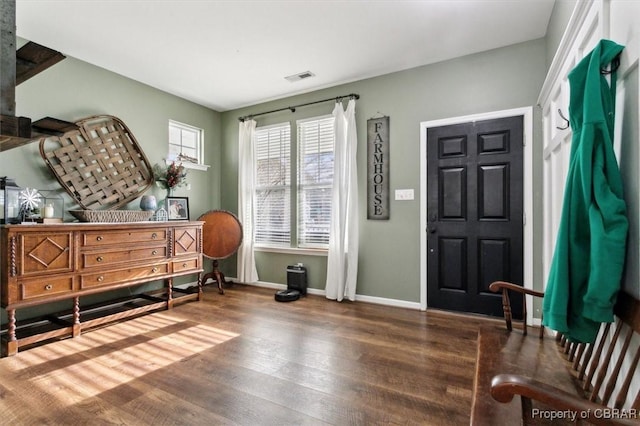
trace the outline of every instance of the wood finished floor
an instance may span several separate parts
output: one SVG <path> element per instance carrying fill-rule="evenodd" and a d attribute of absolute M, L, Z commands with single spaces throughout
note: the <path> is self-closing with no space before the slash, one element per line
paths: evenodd
<path fill-rule="evenodd" d="M 476 354 L 476 340 L 478 325 L 489 320 L 430 311 L 426 312 L 361 303 L 336 303 L 314 295 L 289 303 L 274 302 L 272 290 L 235 285 L 222 296 L 212 287 L 206 287 L 204 301 L 177 305 L 173 310 L 155 313 L 86 333 L 75 339 L 68 339 L 20 352 L 17 356 L 0 359 L 0 425 L 385 425 L 389 424 L 468 425 Z"/>

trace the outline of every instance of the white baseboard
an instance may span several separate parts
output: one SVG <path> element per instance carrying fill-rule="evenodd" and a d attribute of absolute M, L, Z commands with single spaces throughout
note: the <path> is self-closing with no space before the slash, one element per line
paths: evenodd
<path fill-rule="evenodd" d="M 401 300 L 376 297 L 364 295 L 356 295 L 356 301 L 375 304 L 420 310 L 420 302 L 410 302 Z M 270 282 L 258 281 L 258 282 L 247 284 L 248 285 L 265 288 L 270 288 L 278 290 L 282 290 L 288 287 L 284 284 L 274 283 Z M 312 288 L 308 288 L 306 293 L 314 295 L 326 296 L 325 290 Z M 228 279 L 234 281 L 231 277 Z"/>
<path fill-rule="evenodd" d="M 377 297 L 373 296 L 361 295 L 356 295 L 356 301 L 359 301 L 369 303 L 411 309 L 418 310 L 422 309 L 419 302 L 411 302 L 402 300 Z"/>

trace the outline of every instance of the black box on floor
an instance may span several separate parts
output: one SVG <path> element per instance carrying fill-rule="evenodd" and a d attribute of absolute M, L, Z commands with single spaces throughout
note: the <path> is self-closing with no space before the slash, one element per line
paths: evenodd
<path fill-rule="evenodd" d="M 301 295 L 307 295 L 307 270 L 305 266 L 299 265 L 291 265 L 287 267 L 287 290 L 295 290 L 299 291 Z"/>

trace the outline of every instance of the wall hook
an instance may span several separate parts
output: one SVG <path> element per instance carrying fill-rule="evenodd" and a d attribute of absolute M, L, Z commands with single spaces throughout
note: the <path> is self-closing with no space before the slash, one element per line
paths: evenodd
<path fill-rule="evenodd" d="M 564 127 L 556 126 L 557 129 L 562 130 L 568 129 L 570 127 L 570 123 L 568 119 L 564 116 L 560 108 L 558 108 L 558 112 L 560 116 L 566 123 Z"/>
<path fill-rule="evenodd" d="M 620 54 L 619 54 L 611 61 L 609 69 L 605 68 L 601 68 L 600 73 L 604 75 L 612 74 L 616 72 L 620 66 Z"/>

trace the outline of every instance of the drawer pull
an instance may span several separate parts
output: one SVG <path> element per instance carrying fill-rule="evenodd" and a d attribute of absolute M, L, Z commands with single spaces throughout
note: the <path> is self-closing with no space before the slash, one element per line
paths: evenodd
<path fill-rule="evenodd" d="M 157 239 L 157 233 L 154 232 L 151 236 L 152 239 Z"/>
<path fill-rule="evenodd" d="M 183 263 L 182 266 L 184 268 L 188 267 L 187 266 L 187 263 Z"/>
<path fill-rule="evenodd" d="M 97 262 L 102 262 L 104 260 L 102 256 L 98 256 L 96 259 Z"/>
<path fill-rule="evenodd" d="M 153 267 L 151 271 L 153 273 L 154 273 L 158 272 L 158 268 L 157 267 Z"/>
<path fill-rule="evenodd" d="M 52 289 L 54 287 L 50 284 L 48 284 L 44 286 L 44 289 L 48 291 Z"/>
<path fill-rule="evenodd" d="M 155 256 L 156 254 L 157 256 L 158 252 L 157 250 L 153 250 L 151 254 Z"/>
<path fill-rule="evenodd" d="M 102 241 L 103 239 L 103 237 L 101 236 L 97 236 L 96 239 L 98 241 Z"/>
<path fill-rule="evenodd" d="M 104 281 L 104 277 L 102 276 L 98 276 L 97 279 L 98 282 L 102 282 Z"/>

